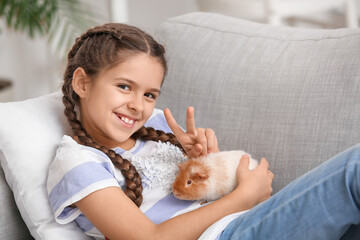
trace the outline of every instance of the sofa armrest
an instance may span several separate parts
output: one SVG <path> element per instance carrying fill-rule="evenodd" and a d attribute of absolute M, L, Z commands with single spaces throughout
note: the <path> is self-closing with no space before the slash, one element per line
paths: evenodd
<path fill-rule="evenodd" d="M 14 200 L 13 194 L 6 182 L 3 170 L 0 165 L 0 204 L 1 208 L 0 221 L 0 239 L 23 240 L 28 240 L 33 239 L 24 222 L 21 216 Z M 0 151 L 0 158 L 4 156 Z"/>

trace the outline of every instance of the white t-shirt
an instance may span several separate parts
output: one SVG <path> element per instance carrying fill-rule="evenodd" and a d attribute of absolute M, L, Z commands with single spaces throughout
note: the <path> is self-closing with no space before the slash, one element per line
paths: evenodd
<path fill-rule="evenodd" d="M 102 152 L 96 149 L 79 144 L 68 136 L 64 136 L 61 141 L 54 160 L 49 169 L 47 188 L 50 202 L 56 221 L 61 224 L 66 224 L 72 221 L 76 221 L 80 228 L 88 235 L 100 240 L 105 238 L 81 212 L 78 208 L 71 207 L 69 206 L 85 197 L 94 191 L 108 187 L 124 187 L 125 180 L 119 169 L 115 168 L 110 159 Z M 187 201 L 176 199 L 171 192 L 171 187 L 178 171 L 177 164 L 185 160 L 185 158 L 180 150 L 176 147 L 168 143 L 137 140 L 135 145 L 129 152 L 119 148 L 112 149 L 119 154 L 133 163 L 141 176 L 143 185 L 143 202 L 140 208 L 150 220 L 156 223 L 160 223 L 180 214 L 193 210 L 202 206 L 199 201 Z M 202 239 L 216 239 L 229 222 L 239 214 L 235 214 L 221 220 L 216 223 L 212 226 L 203 234 Z M 162 112 L 156 109 L 146 125 L 168 132 L 170 131 Z"/>

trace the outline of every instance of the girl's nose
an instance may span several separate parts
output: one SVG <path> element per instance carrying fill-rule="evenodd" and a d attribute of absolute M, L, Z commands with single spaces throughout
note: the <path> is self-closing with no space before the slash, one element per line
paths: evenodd
<path fill-rule="evenodd" d="M 128 108 L 129 108 L 137 112 L 139 112 L 143 110 L 143 98 L 144 97 L 140 96 L 134 94 L 128 103 Z"/>

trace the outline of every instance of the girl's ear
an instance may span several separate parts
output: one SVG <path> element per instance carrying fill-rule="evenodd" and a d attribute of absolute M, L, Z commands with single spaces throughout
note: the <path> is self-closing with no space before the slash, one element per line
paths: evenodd
<path fill-rule="evenodd" d="M 72 86 L 74 90 L 80 98 L 82 98 L 86 97 L 87 91 L 89 87 L 89 85 L 88 87 L 89 79 L 85 71 L 82 67 L 78 67 L 73 73 Z"/>

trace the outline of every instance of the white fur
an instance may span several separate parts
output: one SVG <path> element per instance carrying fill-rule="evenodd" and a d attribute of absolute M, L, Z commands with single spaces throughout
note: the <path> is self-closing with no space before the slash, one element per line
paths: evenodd
<path fill-rule="evenodd" d="M 229 193 L 237 186 L 237 182 L 236 173 L 242 155 L 247 153 L 243 151 L 223 151 L 221 152 L 208 154 L 208 156 L 203 160 L 205 165 L 210 168 L 207 189 L 204 199 L 210 201 L 215 200 L 223 196 L 221 193 L 225 191 L 225 195 Z M 249 167 L 250 171 L 258 166 L 258 161 L 254 159 L 248 154 L 250 158 Z M 220 181 L 217 179 L 222 179 L 225 174 L 229 178 L 225 181 Z"/>

